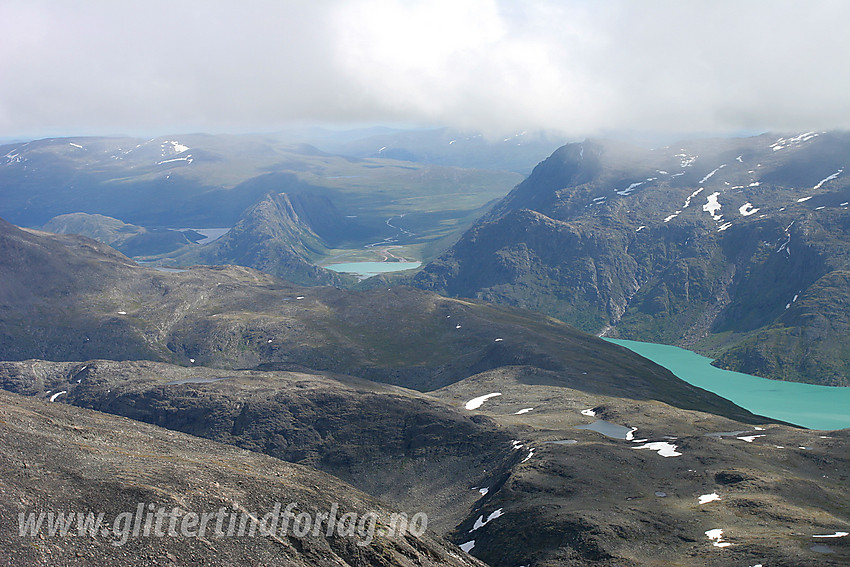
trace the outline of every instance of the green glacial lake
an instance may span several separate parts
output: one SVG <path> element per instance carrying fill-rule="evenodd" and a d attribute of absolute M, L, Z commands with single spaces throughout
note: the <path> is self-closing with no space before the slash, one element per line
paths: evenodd
<path fill-rule="evenodd" d="M 617 339 L 605 339 L 622 346 L 668 369 L 684 381 L 728 399 L 751 412 L 813 429 L 831 430 L 850 428 L 850 387 L 832 387 L 771 380 L 741 373 L 720 369 L 710 365 L 713 360 L 687 350 L 672 346 Z"/>
<path fill-rule="evenodd" d="M 331 264 L 323 267 L 337 272 L 353 274 L 362 279 L 374 276 L 379 274 L 400 271 L 417 268 L 422 264 L 419 262 L 352 262 L 346 263 Z"/>

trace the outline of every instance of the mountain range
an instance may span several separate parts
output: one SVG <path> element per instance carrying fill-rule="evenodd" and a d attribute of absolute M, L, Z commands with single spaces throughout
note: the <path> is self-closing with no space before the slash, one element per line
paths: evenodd
<path fill-rule="evenodd" d="M 43 226 L 48 230 L 86 234 L 134 256 L 172 266 L 233 264 L 251 267 L 306 285 L 354 286 L 355 279 L 316 266 L 355 260 L 409 259 L 430 261 L 408 282 L 423 289 L 536 310 L 596 334 L 683 346 L 715 358 L 717 366 L 770 378 L 846 386 L 850 354 L 841 338 L 850 323 L 846 316 L 848 260 L 847 214 L 850 190 L 843 180 L 849 135 L 837 132 L 695 140 L 653 150 L 599 139 L 560 147 L 506 196 L 504 174 L 388 160 L 354 150 L 388 140 L 427 153 L 427 148 L 480 139 L 445 130 L 415 132 L 365 131 L 348 138 L 312 131 L 316 142 L 353 155 L 341 156 L 265 137 L 175 136 L 145 141 L 114 139 L 51 139 L 19 145 L 4 154 L 4 209 L 15 218 L 32 218 L 34 211 L 65 211 Z M 192 223 L 228 222 L 224 237 L 211 241 L 187 228 Z M 171 219 L 177 226 L 136 225 L 106 214 L 113 210 L 150 222 L 154 218 Z M 460 187 L 474 198 L 448 199 L 446 193 Z M 378 287 L 399 277 L 382 277 L 364 285 Z M 162 194 L 145 183 L 175 184 Z M 71 212 L 78 206 L 93 213 Z"/>

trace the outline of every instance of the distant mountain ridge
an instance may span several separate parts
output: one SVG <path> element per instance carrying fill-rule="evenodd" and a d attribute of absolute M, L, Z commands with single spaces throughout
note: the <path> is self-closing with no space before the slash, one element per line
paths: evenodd
<path fill-rule="evenodd" d="M 537 162 L 567 140 L 562 136 L 547 132 L 517 132 L 505 137 L 489 137 L 479 132 L 470 132 L 447 128 L 364 132 L 360 136 L 353 138 L 341 136 L 337 139 L 333 136 L 314 133 L 314 143 L 335 153 L 362 158 L 384 158 L 457 167 L 513 171 L 528 174 Z"/>
<path fill-rule="evenodd" d="M 415 285 L 452 295 L 472 297 L 526 307 L 556 316 L 585 330 L 625 338 L 682 345 L 715 355 L 720 366 L 767 377 L 842 385 L 850 385 L 850 347 L 841 339 L 850 329 L 847 306 L 850 251 L 850 182 L 844 168 L 850 162 L 850 134 L 838 132 L 717 140 L 698 140 L 652 151 L 601 140 L 563 146 L 542 163 L 453 246 L 416 276 Z"/>

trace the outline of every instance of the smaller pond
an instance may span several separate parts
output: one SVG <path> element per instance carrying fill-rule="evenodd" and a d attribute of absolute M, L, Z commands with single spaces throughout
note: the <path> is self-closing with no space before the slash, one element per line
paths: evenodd
<path fill-rule="evenodd" d="M 422 262 L 351 262 L 347 263 L 330 264 L 323 267 L 333 271 L 352 274 L 361 279 L 363 279 L 384 273 L 388 273 L 418 268 Z"/>
<path fill-rule="evenodd" d="M 630 440 L 635 429 L 633 428 L 617 425 L 603 420 L 597 420 L 592 423 L 584 425 L 576 426 L 577 429 L 591 430 L 616 439 Z"/>
<path fill-rule="evenodd" d="M 205 237 L 195 242 L 197 244 L 207 244 L 216 240 L 228 232 L 231 228 L 180 228 L 174 230 L 185 231 L 193 231 L 200 234 Z"/>

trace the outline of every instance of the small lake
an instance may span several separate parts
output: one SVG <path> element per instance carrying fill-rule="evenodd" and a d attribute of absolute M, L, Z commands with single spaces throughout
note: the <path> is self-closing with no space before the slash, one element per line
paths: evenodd
<path fill-rule="evenodd" d="M 185 231 L 193 231 L 201 234 L 204 238 L 197 241 L 196 244 L 207 244 L 216 240 L 228 232 L 231 228 L 180 228 L 174 230 Z"/>
<path fill-rule="evenodd" d="M 832 387 L 766 379 L 746 374 L 720 369 L 711 365 L 712 359 L 697 354 L 674 346 L 606 338 L 610 342 L 620 345 L 666 368 L 686 382 L 717 394 L 754 413 L 796 424 L 807 428 L 827 430 L 850 428 L 850 387 Z"/>
<path fill-rule="evenodd" d="M 597 420 L 590 424 L 575 426 L 576 429 L 580 429 L 591 430 L 602 434 L 606 436 L 618 439 L 629 440 L 630 434 L 634 431 L 632 428 L 618 425 L 602 420 Z"/>
<path fill-rule="evenodd" d="M 355 275 L 361 279 L 371 277 L 379 274 L 400 271 L 417 268 L 421 266 L 421 262 L 351 262 L 326 265 L 325 268 L 342 273 L 349 273 Z"/>

